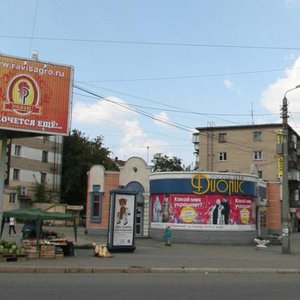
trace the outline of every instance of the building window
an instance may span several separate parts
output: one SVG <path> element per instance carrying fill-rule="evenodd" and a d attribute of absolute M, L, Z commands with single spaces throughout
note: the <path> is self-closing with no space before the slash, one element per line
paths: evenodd
<path fill-rule="evenodd" d="M 45 184 L 46 183 L 47 173 L 43 172 L 41 172 L 41 184 Z"/>
<path fill-rule="evenodd" d="M 101 221 L 101 212 L 102 200 L 102 196 L 100 192 L 92 192 L 91 195 L 91 222 L 95 222 L 100 223 Z"/>
<path fill-rule="evenodd" d="M 263 173 L 260 169 L 258 172 L 258 174 L 259 178 L 263 178 Z"/>
<path fill-rule="evenodd" d="M 50 136 L 43 136 L 43 141 L 44 143 L 49 141 L 50 140 Z"/>
<path fill-rule="evenodd" d="M 262 141 L 262 132 L 260 131 L 254 131 L 253 134 L 253 141 Z"/>
<path fill-rule="evenodd" d="M 48 162 L 48 152 L 46 151 L 42 151 L 42 162 Z"/>
<path fill-rule="evenodd" d="M 16 204 L 17 194 L 15 193 L 10 193 L 9 196 L 9 204 Z"/>
<path fill-rule="evenodd" d="M 227 141 L 227 133 L 219 133 L 219 143 L 226 143 Z"/>
<path fill-rule="evenodd" d="M 227 159 L 227 153 L 225 152 L 220 152 L 219 155 L 219 161 L 226 161 Z"/>
<path fill-rule="evenodd" d="M 253 160 L 262 160 L 263 159 L 263 155 L 262 151 L 254 151 L 253 154 Z"/>
<path fill-rule="evenodd" d="M 15 145 L 14 154 L 16 156 L 21 156 L 21 146 L 19 145 Z"/>
<path fill-rule="evenodd" d="M 19 169 L 15 169 L 14 167 L 13 172 L 13 180 L 19 180 L 20 178 L 20 170 Z"/>

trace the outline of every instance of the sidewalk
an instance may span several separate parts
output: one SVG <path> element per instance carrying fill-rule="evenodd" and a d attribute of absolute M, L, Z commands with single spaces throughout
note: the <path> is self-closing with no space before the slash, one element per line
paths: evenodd
<path fill-rule="evenodd" d="M 300 273 L 300 233 L 295 233 L 291 235 L 291 254 L 282 254 L 282 245 L 271 245 L 267 248 L 263 249 L 258 249 L 253 245 L 232 246 L 228 245 L 212 245 L 182 244 L 178 243 L 174 244 L 170 247 L 166 247 L 163 242 L 150 239 L 136 239 L 136 250 L 132 253 L 113 253 L 113 258 L 99 258 L 94 256 L 93 249 L 76 249 L 75 256 L 67 256 L 61 259 L 32 259 L 22 262 L 0 262 L 0 272 L 87 272 L 91 273 L 106 272 L 161 272 L 171 272 L 226 273 L 230 274 L 251 273 L 259 274 L 264 273 Z M 106 237 L 102 236 L 88 235 L 84 233 L 84 228 L 78 227 L 78 246 L 87 245 L 94 243 L 106 245 Z M 53 230 L 60 232 L 74 240 L 74 235 L 71 227 L 52 227 Z M 21 228 L 17 228 L 18 235 L 10 237 L 7 234 L 8 228 L 4 228 L 5 232 L 2 239 L 9 240 L 20 240 L 21 236 L 20 232 Z"/>

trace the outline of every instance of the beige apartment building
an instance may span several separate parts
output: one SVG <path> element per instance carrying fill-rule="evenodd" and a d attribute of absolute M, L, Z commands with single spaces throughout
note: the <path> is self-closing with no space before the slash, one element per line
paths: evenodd
<path fill-rule="evenodd" d="M 257 174 L 259 177 L 267 182 L 269 189 L 269 201 L 267 205 L 267 223 L 274 224 L 273 228 L 280 229 L 281 199 L 282 145 L 282 124 L 278 123 L 274 124 L 243 125 L 235 126 L 213 126 L 196 128 L 198 132 L 193 135 L 193 140 L 196 157 L 196 165 L 199 170 L 215 172 L 235 172 Z M 298 211 L 299 203 L 300 173 L 300 137 L 289 125 L 288 130 L 288 161 L 289 171 L 288 175 L 289 187 L 289 200 L 292 223 L 296 229 L 299 224 L 297 215 L 300 215 Z M 279 191 L 274 194 L 274 190 Z"/>
<path fill-rule="evenodd" d="M 198 133 L 194 134 L 194 144 L 197 157 L 197 166 L 200 170 L 220 172 L 232 172 L 253 173 L 255 167 L 260 178 L 267 180 L 278 180 L 278 145 L 278 138 L 282 128 L 282 124 L 264 124 L 262 125 L 254 125 L 207 127 L 197 128 Z M 300 136 L 291 128 L 289 128 L 289 166 L 297 170 L 299 166 L 299 158 L 297 154 L 297 144 Z"/>
<path fill-rule="evenodd" d="M 35 201 L 35 189 L 37 184 L 44 183 L 47 191 L 53 202 L 60 201 L 61 172 L 62 164 L 62 136 L 38 136 L 34 137 L 18 138 L 9 140 L 7 155 L 7 169 L 4 190 L 3 211 L 19 208 L 30 208 Z"/>

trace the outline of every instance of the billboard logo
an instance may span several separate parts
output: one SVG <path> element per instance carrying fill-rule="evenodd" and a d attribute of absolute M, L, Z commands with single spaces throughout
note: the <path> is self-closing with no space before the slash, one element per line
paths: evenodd
<path fill-rule="evenodd" d="M 22 74 L 15 77 L 11 80 L 8 86 L 7 93 L 7 101 L 4 107 L 5 110 L 10 110 L 22 115 L 35 114 L 40 114 L 39 101 L 39 94 L 40 96 L 38 85 L 35 80 L 31 77 L 27 75 Z"/>
<path fill-rule="evenodd" d="M 240 180 L 226 179 L 219 179 L 209 178 L 203 174 L 198 174 L 193 176 L 191 180 L 191 184 L 194 189 L 194 193 L 198 195 L 201 195 L 209 192 L 210 193 L 215 193 L 215 192 L 223 194 L 224 193 L 231 195 L 233 193 L 239 194 L 240 193 L 244 194 L 243 187 L 244 181 Z"/>

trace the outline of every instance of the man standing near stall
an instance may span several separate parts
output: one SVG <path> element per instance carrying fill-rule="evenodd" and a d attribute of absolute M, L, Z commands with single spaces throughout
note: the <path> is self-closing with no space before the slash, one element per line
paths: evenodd
<path fill-rule="evenodd" d="M 15 225 L 15 219 L 14 217 L 10 217 L 9 220 L 9 235 L 11 235 L 11 231 L 15 232 L 13 233 L 16 234 Z"/>

